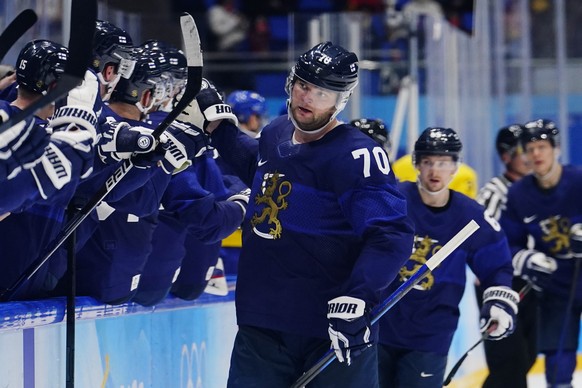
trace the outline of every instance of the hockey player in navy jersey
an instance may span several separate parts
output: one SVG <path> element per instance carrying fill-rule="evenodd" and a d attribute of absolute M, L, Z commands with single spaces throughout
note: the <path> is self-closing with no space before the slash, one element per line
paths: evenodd
<path fill-rule="evenodd" d="M 416 142 L 412 157 L 418 175 L 417 182 L 401 182 L 398 187 L 406 197 L 409 215 L 415 226 L 414 247 L 409 259 L 400 269 L 397 279 L 389 288 L 393 291 L 413 275 L 424 263 L 473 218 L 480 226 L 479 231 L 456 250 L 413 289 L 380 320 L 380 334 L 378 351 L 380 387 L 442 387 L 449 349 L 459 318 L 459 305 L 466 283 L 465 269 L 467 264 L 481 280 L 483 288 L 483 305 L 480 315 L 480 327 L 487 340 L 498 340 L 511 334 L 515 327 L 515 317 L 518 311 L 519 295 L 511 289 L 512 270 L 510 253 L 506 237 L 497 222 L 489 216 L 477 202 L 458 192 L 447 188 L 459 166 L 462 144 L 456 132 L 449 128 L 432 127 L 425 129 Z"/>
<path fill-rule="evenodd" d="M 173 174 L 161 199 L 161 205 L 158 215 L 158 223 L 152 235 L 152 250 L 142 271 L 136 292 L 132 300 L 143 305 L 152 305 L 158 303 L 167 295 L 175 281 L 179 283 L 174 289 L 174 294 L 185 299 L 193 299 L 206 282 L 206 275 L 211 267 L 217 262 L 220 241 L 237 229 L 241 223 L 249 196 L 228 192 L 222 181 L 222 176 L 213 158 L 213 150 L 206 150 L 205 143 L 209 141 L 200 133 L 200 146 L 193 153 L 196 157 L 178 175 Z M 160 101 L 161 105 L 149 113 L 148 122 L 156 126 L 167 116 L 167 112 L 160 109 L 166 104 L 166 100 L 171 102 L 180 88 L 174 87 L 174 82 L 181 83 L 179 62 L 186 66 L 186 59 L 172 63 L 171 56 L 177 59 L 176 52 L 161 42 L 149 41 L 143 47 L 152 51 L 164 65 L 165 87 L 166 94 Z M 196 243 L 208 245 L 208 249 L 201 248 L 195 253 L 187 248 Z M 205 87 L 211 86 L 207 80 L 202 80 Z M 192 266 L 189 262 L 200 263 L 200 267 Z M 174 242 L 169 247 L 167 241 Z"/>
<path fill-rule="evenodd" d="M 174 146 L 177 152 L 172 153 L 162 148 L 159 160 L 150 157 L 158 152 L 152 141 L 144 149 L 141 157 L 133 158 L 134 166 L 126 178 L 107 195 L 91 216 L 80 228 L 77 274 L 79 294 L 91 296 L 105 303 L 117 304 L 128 301 L 136 291 L 140 274 L 151 250 L 151 237 L 157 223 L 157 213 L 161 197 L 164 193 L 174 170 L 180 168 L 189 158 L 195 147 L 195 141 L 181 129 L 171 126 L 165 135 L 169 146 Z M 153 130 L 143 120 L 147 112 L 156 102 L 154 96 L 156 85 L 161 82 L 162 69 L 152 56 L 147 53 L 138 53 L 135 59 L 135 67 L 131 74 L 118 82 L 110 98 L 109 107 L 103 113 L 106 119 L 105 142 L 99 145 L 98 150 L 103 161 L 111 163 L 111 168 L 102 170 L 100 174 L 82 185 L 75 195 L 91 197 L 117 167 L 116 163 L 135 154 L 135 149 L 123 150 L 119 147 L 122 138 L 133 133 L 148 138 Z"/>
<path fill-rule="evenodd" d="M 116 85 L 124 74 L 128 72 L 131 73 L 131 67 L 135 64 L 132 58 L 133 50 L 133 44 L 132 39 L 128 33 L 124 30 L 107 21 L 97 20 L 92 43 L 92 59 L 90 67 L 98 76 L 100 87 L 100 94 L 103 101 L 107 102 Z"/>
<path fill-rule="evenodd" d="M 95 95 L 86 90 L 96 86 L 96 78 L 87 73 L 84 82 L 70 93 L 65 100 L 73 104 L 61 106 L 52 116 L 46 129 L 46 120 L 53 110 L 50 106 L 37 112 L 37 117 L 25 122 L 24 129 L 29 132 L 17 148 L 12 148 L 11 159 L 16 158 L 23 171 L 0 185 L 0 214 L 12 213 L 0 223 L 0 255 L 3 259 L 1 263 L 0 287 L 5 288 L 12 286 L 46 245 L 57 233 L 64 220 L 64 211 L 80 180 L 85 178 L 92 172 L 93 146 L 96 139 L 96 118 L 94 110 Z M 64 70 L 69 51 L 59 44 L 45 40 L 34 40 L 24 46 L 18 57 L 17 72 L 18 94 L 13 103 L 1 102 L 0 115 L 7 117 L 25 108 L 38 99 L 53 85 Z M 15 299 L 29 299 L 47 296 L 56 283 L 50 276 L 45 266 L 11 297 Z M 27 170 L 20 156 L 28 157 L 32 155 L 40 156 L 37 163 Z M 43 141 L 31 147 L 29 140 L 38 136 Z M 22 244 L 22 237 L 27 235 L 27 244 Z M 71 95 L 82 97 L 70 100 Z M 45 147 L 45 137 L 48 142 Z"/>
<path fill-rule="evenodd" d="M 331 344 L 340 362 L 333 363 L 313 380 L 312 385 L 320 387 L 341 386 L 373 387 L 378 385 L 376 343 L 378 327 L 370 325 L 370 309 L 387 296 L 387 287 L 411 251 L 412 229 L 406 214 L 406 202 L 397 189 L 386 153 L 369 138 L 351 126 L 343 124 L 336 118 L 345 106 L 358 81 L 358 60 L 355 54 L 329 42 L 323 42 L 305 52 L 292 69 L 287 80 L 288 114 L 275 119 L 264 128 L 259 139 L 252 139 L 223 118 L 230 110 L 216 93 L 200 94 L 184 113 L 194 123 L 212 133 L 211 139 L 221 155 L 252 190 L 243 228 L 243 246 L 239 263 L 236 296 L 237 320 L 239 327 L 232 353 L 228 387 L 281 387 L 290 385 L 327 352 Z"/>
<path fill-rule="evenodd" d="M 488 370 L 488 374 L 483 384 L 484 388 L 506 387 L 527 388 L 527 374 L 536 360 L 538 351 L 537 340 L 537 296 L 532 291 L 522 296 L 519 306 L 519 312 L 515 332 L 511 335 L 499 341 L 485 341 L 484 346 Z M 523 124 L 512 124 L 500 128 L 497 134 L 495 142 L 497 153 L 504 166 L 503 173 L 493 178 L 480 189 L 477 200 L 480 204 L 484 206 L 491 216 L 498 221 L 506 206 L 508 188 L 515 182 L 532 171 L 519 143 L 519 136 L 523 128 Z M 526 285 L 526 281 L 518 277 L 513 277 L 513 289 L 519 291 Z M 480 303 L 483 290 L 476 279 L 476 294 Z"/>
<path fill-rule="evenodd" d="M 545 370 L 548 387 L 572 387 L 572 376 L 576 367 L 576 353 L 580 329 L 580 316 L 582 312 L 582 281 L 579 275 L 580 259 L 580 224 L 582 220 L 582 204 L 579 198 L 582 187 L 582 171 L 577 167 L 561 164 L 559 160 L 560 149 L 559 130 L 552 121 L 539 119 L 526 123 L 520 135 L 520 142 L 525 154 L 533 169 L 533 173 L 514 183 L 509 190 L 506 211 L 502 213 L 500 222 L 508 237 L 513 255 L 514 274 L 534 283 L 534 289 L 541 291 L 539 302 L 539 350 L 545 354 Z M 534 243 L 533 249 L 528 248 L 528 235 L 533 237 Z"/>

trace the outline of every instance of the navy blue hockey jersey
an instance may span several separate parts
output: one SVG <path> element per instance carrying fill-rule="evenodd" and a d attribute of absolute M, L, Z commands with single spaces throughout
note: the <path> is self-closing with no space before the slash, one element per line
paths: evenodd
<path fill-rule="evenodd" d="M 211 138 L 221 155 L 252 190 L 243 228 L 243 245 L 239 263 L 236 296 L 237 319 L 239 325 L 252 325 L 307 336 L 327 338 L 327 302 L 338 296 L 347 295 L 363 299 L 373 307 L 386 296 L 385 291 L 410 253 L 412 241 L 412 227 L 406 215 L 406 203 L 399 191 L 386 154 L 373 140 L 353 127 L 341 124 L 320 139 L 306 144 L 294 144 L 292 139 L 294 128 L 286 116 L 280 116 L 263 129 L 259 140 L 250 138 L 233 125 L 223 121 Z"/>
<path fill-rule="evenodd" d="M 390 287 L 392 292 L 409 278 L 447 242 L 472 219 L 476 221 L 480 227 L 475 234 L 449 255 L 445 260 L 386 313 L 380 321 L 380 343 L 401 348 L 447 355 L 460 313 L 458 306 L 465 288 L 467 263 L 480 280 L 483 288 L 500 285 L 510 287 L 513 272 L 507 239 L 497 222 L 485 214 L 484 208 L 475 201 L 460 193 L 451 190 L 451 197 L 448 204 L 441 208 L 430 208 L 422 202 L 416 182 L 402 182 L 398 186 L 407 198 L 409 215 L 415 224 L 414 247 L 409 259 L 400 269 L 397 280 Z"/>
<path fill-rule="evenodd" d="M 569 237 L 569 232 L 571 225 L 582 222 L 582 203 L 579 196 L 582 191 L 582 171 L 579 167 L 571 166 L 564 166 L 561 178 L 556 187 L 547 190 L 542 189 L 537 185 L 535 177 L 531 175 L 526 176 L 513 184 L 508 193 L 507 210 L 503 212 L 500 222 L 507 235 L 513 254 L 522 249 L 527 248 L 528 234 L 534 238 L 534 249 L 556 259 L 558 266 L 557 270 L 552 274 L 550 284 L 544 287 L 544 292 L 550 292 L 567 298 L 569 294 L 575 262 L 571 257 Z M 578 300 L 582 300 L 582 277 L 578 277 L 576 296 Z"/>

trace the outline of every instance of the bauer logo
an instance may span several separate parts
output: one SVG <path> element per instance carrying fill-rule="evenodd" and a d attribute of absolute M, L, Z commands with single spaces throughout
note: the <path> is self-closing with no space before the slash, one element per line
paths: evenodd
<path fill-rule="evenodd" d="M 144 136 L 140 136 L 137 143 L 138 143 L 138 147 L 143 150 L 149 149 L 152 142 L 149 136 L 143 135 Z"/>
<path fill-rule="evenodd" d="M 206 357 L 206 344 L 204 340 L 199 345 L 195 343 L 191 344 L 189 349 L 187 344 L 182 346 L 180 367 L 180 388 L 203 387 L 204 380 L 201 372 L 205 369 Z"/>
<path fill-rule="evenodd" d="M 128 158 L 120 166 L 114 173 L 114 174 L 107 179 L 106 183 L 107 191 L 108 191 L 118 183 L 120 179 L 124 176 L 128 169 L 131 162 Z"/>

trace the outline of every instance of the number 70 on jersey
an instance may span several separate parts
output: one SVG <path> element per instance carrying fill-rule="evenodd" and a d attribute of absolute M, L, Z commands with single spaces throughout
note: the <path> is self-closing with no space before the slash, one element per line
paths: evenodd
<path fill-rule="evenodd" d="M 366 148 L 362 148 L 352 151 L 352 155 L 354 159 L 358 159 L 363 158 L 364 165 L 363 166 L 363 174 L 365 178 L 370 176 L 371 161 L 374 160 L 378 168 L 383 174 L 388 175 L 390 171 L 390 165 L 385 151 L 380 147 L 374 147 L 370 155 L 370 150 Z"/>

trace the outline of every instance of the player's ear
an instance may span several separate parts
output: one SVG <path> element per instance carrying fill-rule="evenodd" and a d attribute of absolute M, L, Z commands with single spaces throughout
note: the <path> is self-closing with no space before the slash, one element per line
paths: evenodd
<path fill-rule="evenodd" d="M 143 107 L 149 107 L 152 102 L 153 97 L 152 92 L 152 91 L 148 89 L 143 92 L 142 95 L 140 102 Z"/>
<path fill-rule="evenodd" d="M 107 82 L 109 82 L 113 80 L 116 74 L 115 71 L 115 66 L 111 64 L 108 64 L 103 68 L 102 73 L 103 79 Z"/>

